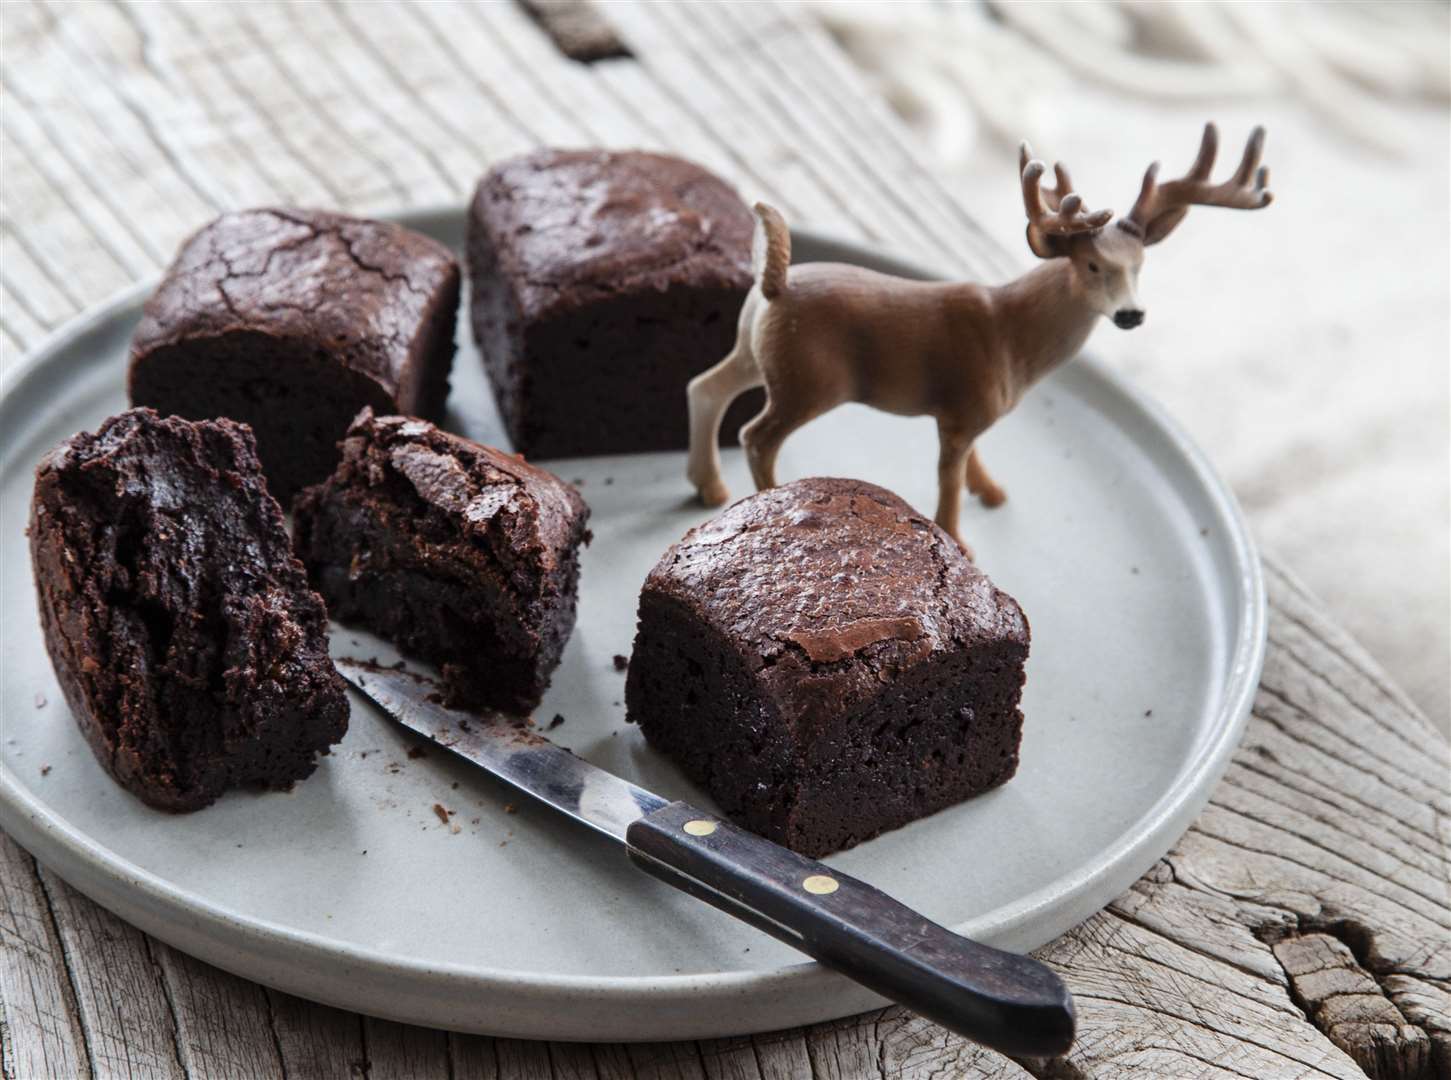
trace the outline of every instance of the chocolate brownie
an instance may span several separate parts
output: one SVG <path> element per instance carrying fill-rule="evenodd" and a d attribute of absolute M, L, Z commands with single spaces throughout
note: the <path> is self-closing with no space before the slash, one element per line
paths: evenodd
<path fill-rule="evenodd" d="M 223 215 L 188 239 L 145 309 L 132 346 L 129 379 L 131 403 L 198 420 L 223 416 L 252 425 L 272 493 L 286 505 L 297 490 L 328 475 L 336 461 L 336 444 L 361 407 L 437 418 L 443 411 L 453 353 L 460 278 L 459 265 L 444 245 L 397 225 L 307 210 L 257 209 Z"/>
<path fill-rule="evenodd" d="M 294 503 L 294 543 L 335 619 L 358 623 L 397 643 L 404 652 L 439 666 L 453 702 L 523 713 L 538 706 L 575 621 L 579 547 L 587 541 L 587 507 L 574 487 L 518 458 L 441 431 L 423 420 L 362 411 L 348 431 L 337 468 L 328 480 L 303 492 Z"/>
<path fill-rule="evenodd" d="M 691 531 L 659 560 L 644 584 L 627 684 L 627 711 L 651 743 L 708 790 L 723 812 L 744 827 L 804 854 L 817 856 L 848 847 L 1001 784 L 1016 771 L 1022 720 L 1018 707 L 1029 643 L 1029 627 L 1016 601 L 992 585 L 946 533 L 887 490 L 856 480 L 814 478 L 759 492 Z"/>
<path fill-rule="evenodd" d="M 349 709 L 343 682 L 329 659 L 325 608 L 292 553 L 279 504 L 268 494 L 249 429 L 231 421 L 192 422 L 137 408 L 105 421 L 95 433 L 79 433 L 46 456 L 39 465 L 28 531 L 45 643 L 71 711 L 100 762 L 120 784 L 154 808 L 177 812 L 200 809 L 234 786 L 285 788 L 314 772 L 317 757 L 346 733 Z"/>
<path fill-rule="evenodd" d="M 502 162 L 480 182 L 469 213 L 467 244 L 473 329 L 513 448 L 536 458 L 679 449 L 689 443 L 685 387 L 690 379 L 722 359 L 733 347 L 740 308 L 753 282 L 750 260 L 754 215 L 727 184 L 694 164 L 676 158 L 639 152 L 545 150 Z M 739 400 L 722 425 L 729 438 L 762 406 L 763 396 L 756 390 Z"/>

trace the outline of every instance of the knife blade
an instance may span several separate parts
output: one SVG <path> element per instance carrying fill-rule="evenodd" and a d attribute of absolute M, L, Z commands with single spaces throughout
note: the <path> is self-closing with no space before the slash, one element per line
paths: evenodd
<path fill-rule="evenodd" d="M 951 932 L 867 884 L 750 833 L 708 811 L 660 797 L 579 758 L 511 717 L 449 709 L 430 678 L 345 657 L 337 661 L 340 673 L 398 723 L 621 845 L 635 866 L 797 948 L 843 974 L 962 1035 L 1004 1053 L 1043 1058 L 1064 1053 L 1072 1043 L 1076 1019 L 1072 997 L 1056 974 L 1036 960 L 987 946 Z"/>

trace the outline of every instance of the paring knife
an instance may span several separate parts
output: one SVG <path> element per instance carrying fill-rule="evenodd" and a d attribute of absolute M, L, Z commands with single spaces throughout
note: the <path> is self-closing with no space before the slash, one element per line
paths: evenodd
<path fill-rule="evenodd" d="M 397 722 L 622 845 L 636 867 L 768 933 L 869 988 L 962 1035 L 1007 1054 L 1042 1058 L 1064 1053 L 1072 1043 L 1076 1018 L 1072 998 L 1061 980 L 1041 962 L 970 941 L 933 922 L 871 886 L 739 828 L 688 803 L 668 801 L 587 762 L 506 717 L 473 715 L 443 707 L 434 682 L 409 672 L 344 658 L 337 663 L 342 674 Z"/>

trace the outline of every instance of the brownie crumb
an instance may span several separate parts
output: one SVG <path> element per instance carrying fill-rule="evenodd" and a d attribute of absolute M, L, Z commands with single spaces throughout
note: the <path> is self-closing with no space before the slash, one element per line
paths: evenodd
<path fill-rule="evenodd" d="M 414 746 L 407 751 L 407 757 L 411 759 L 421 759 L 427 757 L 426 751 L 421 746 Z"/>
<path fill-rule="evenodd" d="M 1147 718 L 1153 715 L 1153 709 L 1146 709 L 1143 716 Z"/>
<path fill-rule="evenodd" d="M 44 777 L 48 775 L 52 770 L 52 766 L 47 764 L 42 766 L 40 770 L 40 775 Z"/>
<path fill-rule="evenodd" d="M 621 654 L 615 654 L 613 658 L 613 663 L 614 669 L 618 672 L 623 672 L 627 670 L 629 662 L 628 658 Z"/>
<path fill-rule="evenodd" d="M 450 815 L 448 810 L 440 803 L 436 803 L 432 805 L 432 810 L 442 823 L 446 825 L 449 824 Z"/>
<path fill-rule="evenodd" d="M 562 725 L 565 721 L 565 717 L 561 714 L 556 714 L 554 716 L 546 727 L 546 730 L 553 730 Z"/>

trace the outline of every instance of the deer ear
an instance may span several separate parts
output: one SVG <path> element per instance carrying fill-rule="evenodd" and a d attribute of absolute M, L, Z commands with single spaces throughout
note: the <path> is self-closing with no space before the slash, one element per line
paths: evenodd
<path fill-rule="evenodd" d="M 1067 254 L 1067 238 L 1045 234 L 1030 223 L 1026 228 L 1026 240 L 1031 251 L 1040 258 L 1049 259 L 1060 257 Z"/>

